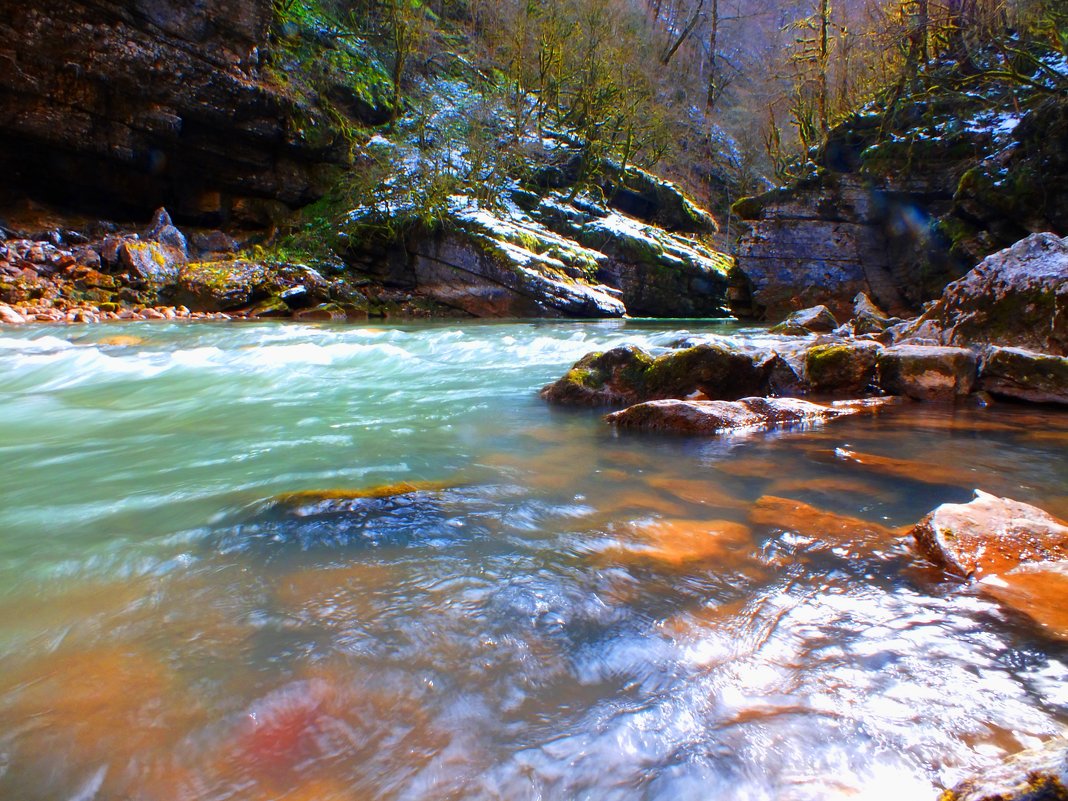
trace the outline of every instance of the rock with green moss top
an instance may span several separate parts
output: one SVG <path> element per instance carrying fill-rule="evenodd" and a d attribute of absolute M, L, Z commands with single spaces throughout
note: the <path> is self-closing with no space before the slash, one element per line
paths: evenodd
<path fill-rule="evenodd" d="M 771 329 L 772 333 L 801 336 L 813 333 L 828 333 L 838 327 L 838 322 L 831 310 L 823 304 L 813 307 L 796 311 Z"/>
<path fill-rule="evenodd" d="M 748 353 L 722 344 L 702 343 L 695 346 L 668 352 L 655 358 L 635 346 L 621 346 L 605 353 L 590 354 L 580 360 L 563 378 L 541 390 L 542 397 L 551 402 L 567 405 L 612 405 L 653 399 L 684 398 L 697 394 L 704 398 L 726 400 L 769 393 L 772 383 L 782 380 L 783 360 L 765 353 Z"/>
<path fill-rule="evenodd" d="M 943 792 L 938 801 L 1068 801 L 1068 739 L 1062 736 L 1052 739 L 1041 747 L 1020 752 L 1008 758 L 1001 764 L 984 769 L 981 775 L 964 781 L 949 790 Z"/>
<path fill-rule="evenodd" d="M 1020 347 L 1061 356 L 1068 356 L 1068 238 L 1062 239 L 1053 233 L 1032 234 L 1014 245 L 988 257 L 964 277 L 946 287 L 942 297 L 920 317 L 899 331 L 899 340 L 918 339 L 960 345 L 975 343 Z"/>
<path fill-rule="evenodd" d="M 969 394 L 975 385 L 977 374 L 978 361 L 975 353 L 969 349 L 952 347 L 912 345 L 901 345 L 881 350 L 876 357 L 879 384 L 882 389 L 890 394 L 901 395 L 917 400 L 935 400 L 950 401 L 957 397 Z"/>
<path fill-rule="evenodd" d="M 697 206 L 677 185 L 638 168 L 629 167 L 623 173 L 618 165 L 608 164 L 606 168 L 608 203 L 612 208 L 672 232 L 712 235 L 718 233 L 718 226 L 711 214 Z"/>
<path fill-rule="evenodd" d="M 1068 357 L 1037 353 L 1019 348 L 1003 348 L 995 347 L 988 350 L 982 361 L 978 387 L 991 394 L 1029 402 L 1068 404 Z"/>
<path fill-rule="evenodd" d="M 813 392 L 834 395 L 855 395 L 871 391 L 875 379 L 876 359 L 881 347 L 876 343 L 861 341 L 850 341 L 839 343 L 819 345 L 810 348 L 805 355 L 805 374 Z"/>
<path fill-rule="evenodd" d="M 655 360 L 649 353 L 633 345 L 624 345 L 605 352 L 596 352 L 588 354 L 581 359 L 561 378 L 541 390 L 541 397 L 550 402 L 562 405 L 583 406 L 609 406 L 637 402 L 645 392 L 645 373 Z"/>

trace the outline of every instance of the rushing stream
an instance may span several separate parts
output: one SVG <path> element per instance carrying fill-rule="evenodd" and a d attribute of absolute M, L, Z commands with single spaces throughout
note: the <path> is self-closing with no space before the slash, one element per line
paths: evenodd
<path fill-rule="evenodd" d="M 1003 404 L 984 409 L 913 404 L 808 430 L 715 439 L 615 434 L 595 411 L 550 409 L 535 392 L 587 351 L 630 341 L 658 348 L 687 335 L 713 332 L 751 338 L 760 332 L 675 323 L 545 323 L 330 326 L 226 324 L 30 328 L 0 331 L 0 799 L 362 800 L 367 799 L 930 799 L 961 777 L 1068 724 L 1068 649 L 979 593 L 917 562 L 900 533 L 938 503 L 967 501 L 976 487 L 1068 515 L 1068 413 Z M 356 490 L 401 482 L 419 490 L 401 496 L 317 503 L 305 496 L 270 503 L 287 492 Z M 840 458 L 842 448 L 899 460 L 868 467 Z"/>

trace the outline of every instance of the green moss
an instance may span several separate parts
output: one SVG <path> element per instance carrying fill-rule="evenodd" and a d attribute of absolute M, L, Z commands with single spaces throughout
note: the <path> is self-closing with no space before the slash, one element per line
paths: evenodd
<path fill-rule="evenodd" d="M 731 213 L 743 220 L 756 220 L 760 218 L 765 206 L 765 201 L 762 195 L 741 198 L 731 206 Z"/>

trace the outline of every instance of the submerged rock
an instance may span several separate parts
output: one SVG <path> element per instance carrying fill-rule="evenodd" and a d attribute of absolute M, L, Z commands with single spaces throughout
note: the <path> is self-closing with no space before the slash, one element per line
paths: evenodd
<path fill-rule="evenodd" d="M 989 349 L 982 361 L 979 380 L 979 388 L 992 394 L 1032 402 L 1068 404 L 1068 357 L 1037 353 L 1019 348 L 994 348 Z"/>
<path fill-rule="evenodd" d="M 981 591 L 1031 619 L 1047 634 L 1060 640 L 1068 640 L 1068 605 L 1064 602 L 1068 597 L 1068 561 L 1025 563 L 1003 574 L 987 576 L 979 584 Z"/>
<path fill-rule="evenodd" d="M 1018 347 L 1068 357 L 1068 241 L 1048 232 L 1031 235 L 1008 248 L 989 256 L 964 277 L 947 286 L 940 299 L 920 317 L 902 328 L 900 336 L 960 345 L 979 343 Z"/>
<path fill-rule="evenodd" d="M 889 539 L 896 536 L 895 532 L 881 524 L 827 511 L 797 500 L 767 495 L 759 498 L 750 510 L 749 520 L 754 524 L 775 527 L 819 540 L 834 542 L 858 538 Z"/>
<path fill-rule="evenodd" d="M 1058 736 L 1037 749 L 1031 749 L 1017 753 L 1000 765 L 986 769 L 980 777 L 967 780 L 944 792 L 938 801 L 1065 801 L 1068 797 L 1068 739 Z"/>
<path fill-rule="evenodd" d="M 903 395 L 918 400 L 949 400 L 971 393 L 976 380 L 978 360 L 972 351 L 962 348 L 909 345 L 900 345 L 880 351 L 877 358 L 880 385 L 887 393 Z"/>
<path fill-rule="evenodd" d="M 929 514 L 915 526 L 911 533 L 921 554 L 950 573 L 964 578 L 1006 573 L 1022 563 L 1068 559 L 1068 524 L 1031 505 L 993 495 L 977 490 L 974 499 L 966 504 L 943 504 Z"/>
<path fill-rule="evenodd" d="M 732 561 L 731 557 L 751 544 L 749 527 L 739 522 L 727 520 L 659 520 L 637 528 L 638 542 L 632 547 L 618 547 L 605 552 L 615 559 L 627 562 L 649 562 L 671 567 L 681 567 L 694 563 L 716 560 L 719 566 Z"/>
<path fill-rule="evenodd" d="M 736 401 L 704 401 L 662 400 L 645 402 L 606 416 L 605 421 L 623 428 L 706 435 L 766 429 L 793 425 L 814 423 L 849 415 L 873 411 L 893 401 L 889 399 L 837 402 L 830 405 L 821 405 L 794 398 L 753 398 Z"/>
<path fill-rule="evenodd" d="M 793 312 L 783 321 L 770 330 L 774 333 L 793 335 L 805 335 L 811 333 L 824 333 L 833 331 L 839 325 L 830 309 L 823 305 L 819 305 Z"/>

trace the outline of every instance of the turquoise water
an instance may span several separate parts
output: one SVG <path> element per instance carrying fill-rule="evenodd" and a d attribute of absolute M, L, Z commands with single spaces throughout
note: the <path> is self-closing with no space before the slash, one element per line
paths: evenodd
<path fill-rule="evenodd" d="M 691 335 L 725 335 L 750 344 L 769 341 L 762 332 L 725 324 L 616 322 L 336 326 L 224 324 L 28 328 L 0 332 L 0 797 L 21 799 L 712 798 L 718 799 L 935 798 L 940 787 L 1058 731 L 1068 722 L 1068 649 L 972 589 L 946 580 L 914 559 L 900 531 L 939 503 L 966 501 L 978 487 L 1068 515 L 1068 414 L 999 404 L 987 409 L 913 404 L 808 430 L 706 440 L 615 434 L 594 411 L 550 409 L 536 392 L 588 351 L 631 341 L 656 349 Z M 389 499 L 279 505 L 271 500 L 298 491 L 355 491 L 402 482 L 420 491 Z M 840 447 L 904 461 L 904 470 L 867 470 L 835 456 Z M 788 510 L 769 496 L 803 502 L 841 519 Z"/>

